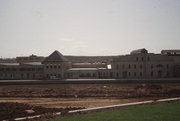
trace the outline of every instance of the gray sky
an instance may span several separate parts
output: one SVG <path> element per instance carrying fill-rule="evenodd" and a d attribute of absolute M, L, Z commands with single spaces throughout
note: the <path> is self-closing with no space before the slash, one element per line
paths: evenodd
<path fill-rule="evenodd" d="M 149 50 L 149 52 L 159 53 L 163 49 L 180 49 L 180 0 L 0 0 L 0 57 L 14 57 L 24 55 L 36 54 L 38 55 L 47 56 L 55 50 L 59 50 L 62 54 L 67 55 L 116 55 L 127 54 L 134 49 L 145 48 Z"/>

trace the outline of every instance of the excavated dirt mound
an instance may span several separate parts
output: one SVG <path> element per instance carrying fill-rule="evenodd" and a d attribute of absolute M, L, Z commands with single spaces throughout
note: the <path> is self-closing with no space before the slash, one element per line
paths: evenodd
<path fill-rule="evenodd" d="M 22 103 L 5 102 L 1 102 L 0 105 L 0 120 L 8 120 L 6 119 L 13 120 L 15 118 L 30 116 L 32 116 L 42 114 L 57 112 L 66 112 L 70 110 L 81 109 L 81 108 L 72 107 L 62 108 L 56 109 L 58 108 L 44 108 L 39 106 L 35 106 Z"/>
<path fill-rule="evenodd" d="M 138 84 L 135 86 L 131 86 L 133 85 L 128 86 L 106 85 L 92 85 L 94 84 L 88 85 L 84 85 L 68 86 L 56 88 L 8 88 L 0 88 L 0 97 L 28 97 L 28 98 L 32 97 L 41 98 L 41 97 L 46 98 L 73 98 L 96 97 L 106 97 L 131 98 L 150 97 L 171 97 L 180 96 L 180 85 L 176 86 L 177 85 L 170 85 L 154 84 L 150 84 L 146 83 L 148 84 Z"/>

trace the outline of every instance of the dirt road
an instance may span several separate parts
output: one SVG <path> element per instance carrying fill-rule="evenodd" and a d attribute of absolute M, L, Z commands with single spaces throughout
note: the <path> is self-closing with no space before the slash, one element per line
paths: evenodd
<path fill-rule="evenodd" d="M 98 98 L 66 98 L 0 98 L 0 102 L 14 102 L 25 103 L 38 106 L 42 106 L 46 108 L 59 108 L 74 107 L 89 108 L 101 106 L 111 105 L 127 103 L 132 102 L 148 100 L 151 98 L 132 99 L 116 99 Z"/>

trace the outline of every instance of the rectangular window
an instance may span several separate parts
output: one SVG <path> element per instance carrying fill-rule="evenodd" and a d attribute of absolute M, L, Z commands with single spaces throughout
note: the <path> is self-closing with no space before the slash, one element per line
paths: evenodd
<path fill-rule="evenodd" d="M 169 64 L 167 64 L 167 70 L 169 68 Z"/>
<path fill-rule="evenodd" d="M 138 61 L 138 57 L 136 57 L 136 61 Z"/>
<path fill-rule="evenodd" d="M 119 65 L 117 63 L 117 69 L 119 69 Z"/>
<path fill-rule="evenodd" d="M 119 74 L 119 73 L 117 72 L 116 74 L 118 78 Z"/>
<path fill-rule="evenodd" d="M 169 72 L 167 72 L 166 76 L 167 74 L 167 78 L 169 76 Z"/>
<path fill-rule="evenodd" d="M 150 59 L 148 56 L 147 60 L 149 61 Z"/>
<path fill-rule="evenodd" d="M 140 76 L 142 77 L 142 72 L 140 72 Z"/>
<path fill-rule="evenodd" d="M 142 68 L 142 63 L 140 66 L 141 70 Z"/>
<path fill-rule="evenodd" d="M 151 72 L 151 77 L 153 77 L 153 72 Z"/>
<path fill-rule="evenodd" d="M 123 63 L 122 67 L 124 70 L 125 67 Z"/>

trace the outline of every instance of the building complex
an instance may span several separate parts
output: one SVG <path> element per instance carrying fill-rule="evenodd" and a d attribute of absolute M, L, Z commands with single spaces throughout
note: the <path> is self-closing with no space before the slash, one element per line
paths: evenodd
<path fill-rule="evenodd" d="M 44 57 L 32 55 L 27 57 L 16 57 L 16 63 L 0 63 L 0 79 L 20 79 L 24 80 L 45 79 L 97 79 L 104 78 L 127 79 L 131 79 L 162 78 L 176 78 L 180 77 L 180 50 L 162 50 L 160 54 L 148 53 L 147 49 L 141 49 L 137 50 L 133 50 L 130 54 L 121 56 L 115 56 L 110 64 L 104 63 L 73 63 L 68 60 L 59 52 L 55 51 L 47 57 Z"/>

